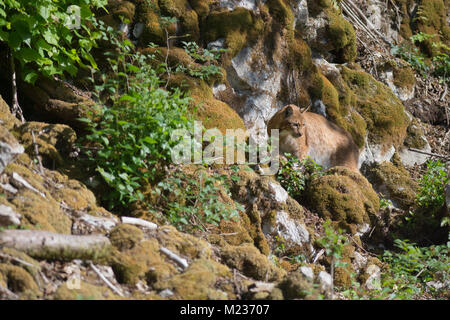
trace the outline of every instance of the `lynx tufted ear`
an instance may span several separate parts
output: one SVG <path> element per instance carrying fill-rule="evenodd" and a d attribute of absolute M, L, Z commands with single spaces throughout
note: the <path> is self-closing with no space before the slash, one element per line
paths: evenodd
<path fill-rule="evenodd" d="M 302 110 L 301 109 L 301 113 L 305 113 L 306 112 L 310 109 L 311 105 L 311 103 L 308 107 Z"/>
<path fill-rule="evenodd" d="M 292 106 L 290 104 L 285 110 L 285 118 L 290 117 L 292 114 L 293 116 L 293 113 L 294 111 Z"/>

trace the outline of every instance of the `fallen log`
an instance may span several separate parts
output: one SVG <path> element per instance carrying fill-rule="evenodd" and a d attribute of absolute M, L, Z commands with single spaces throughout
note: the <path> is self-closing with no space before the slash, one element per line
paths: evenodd
<path fill-rule="evenodd" d="M 36 230 L 5 230 L 0 232 L 0 247 L 12 248 L 24 252 L 33 258 L 49 260 L 72 260 L 76 259 L 87 260 L 97 260 L 108 256 L 111 248 L 111 243 L 107 237 L 100 235 L 87 235 L 85 236 L 60 234 Z"/>

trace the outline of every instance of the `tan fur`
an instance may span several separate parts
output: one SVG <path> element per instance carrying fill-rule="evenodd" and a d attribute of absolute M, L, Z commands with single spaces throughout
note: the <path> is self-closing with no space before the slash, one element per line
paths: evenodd
<path fill-rule="evenodd" d="M 280 143 L 280 151 L 282 154 L 289 153 L 303 159 L 309 156 L 313 160 L 323 167 L 328 168 L 336 166 L 345 166 L 353 170 L 358 171 L 358 165 L 359 151 L 350 134 L 335 124 L 329 121 L 324 117 L 318 114 L 302 111 L 296 105 L 287 105 L 275 114 L 269 121 L 267 129 L 270 136 L 270 129 L 279 129 Z"/>

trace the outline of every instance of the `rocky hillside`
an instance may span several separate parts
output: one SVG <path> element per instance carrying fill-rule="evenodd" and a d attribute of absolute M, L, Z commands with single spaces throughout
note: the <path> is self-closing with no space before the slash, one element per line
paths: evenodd
<path fill-rule="evenodd" d="M 19 8 L 0 4 L 0 69 L 0 124 L 0 299 L 449 299 L 450 151 L 449 58 L 450 52 L 449 1 L 445 0 L 129 0 L 97 1 L 81 13 L 82 27 L 78 29 L 60 27 L 63 19 L 54 19 L 61 8 L 27 8 L 38 18 L 22 17 Z M 273 176 L 261 175 L 261 166 L 248 163 L 239 165 L 205 164 L 174 165 L 170 160 L 173 129 L 192 129 L 192 120 L 202 121 L 205 129 L 246 129 L 257 142 L 267 141 L 266 124 L 279 109 L 290 103 L 320 114 L 349 132 L 360 150 L 360 174 L 339 166 L 325 170 L 313 163 L 289 157 L 281 159 L 281 169 Z"/>

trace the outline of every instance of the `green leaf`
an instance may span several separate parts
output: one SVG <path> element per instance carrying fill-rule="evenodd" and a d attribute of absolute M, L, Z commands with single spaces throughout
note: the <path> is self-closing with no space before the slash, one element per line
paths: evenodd
<path fill-rule="evenodd" d="M 38 52 L 31 48 L 22 48 L 18 53 L 19 58 L 26 63 L 35 61 L 39 60 L 41 56 Z"/>
<path fill-rule="evenodd" d="M 29 83 L 34 84 L 38 77 L 38 75 L 35 71 L 29 70 L 31 71 L 26 72 L 23 76 L 24 81 Z"/>
<path fill-rule="evenodd" d="M 50 9 L 48 5 L 49 4 L 43 4 L 45 5 L 41 5 L 38 9 L 38 11 L 40 15 L 44 20 L 48 20 L 48 19 L 50 16 Z"/>
<path fill-rule="evenodd" d="M 46 41 L 50 44 L 58 46 L 59 38 L 57 34 L 49 30 L 51 29 L 46 29 L 48 30 L 44 31 L 42 35 Z"/>

